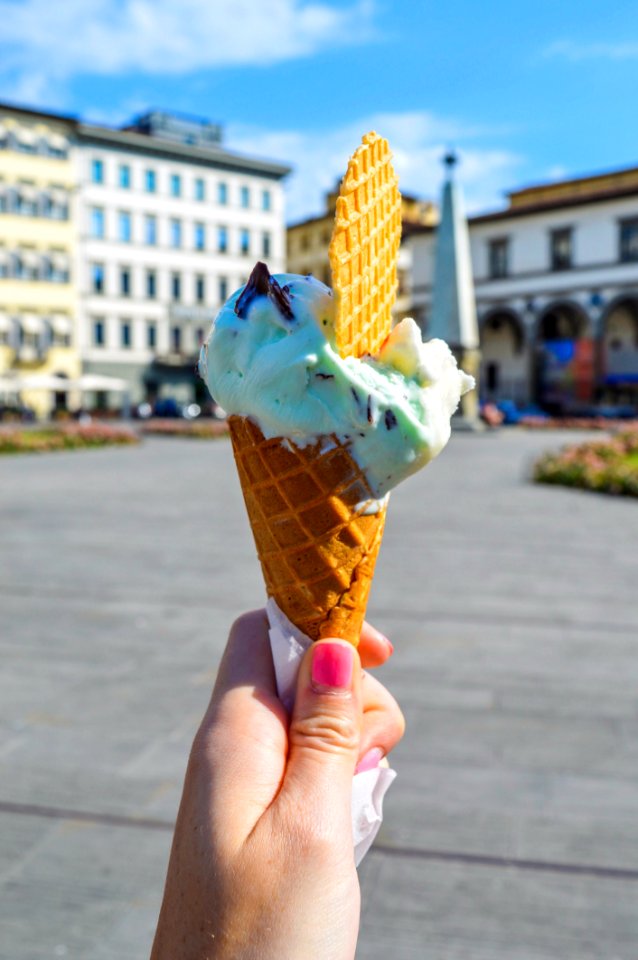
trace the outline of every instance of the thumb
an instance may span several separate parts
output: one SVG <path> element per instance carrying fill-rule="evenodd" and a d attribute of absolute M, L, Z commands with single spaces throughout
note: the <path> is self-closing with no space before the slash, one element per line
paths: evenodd
<path fill-rule="evenodd" d="M 289 755 L 282 791 L 288 794 L 288 798 L 316 816 L 337 815 L 340 810 L 346 814 L 349 826 L 352 781 L 358 756 L 362 722 L 361 681 L 361 666 L 357 650 L 348 642 L 336 638 L 314 642 L 304 656 L 298 677 L 296 698 L 289 731 Z"/>

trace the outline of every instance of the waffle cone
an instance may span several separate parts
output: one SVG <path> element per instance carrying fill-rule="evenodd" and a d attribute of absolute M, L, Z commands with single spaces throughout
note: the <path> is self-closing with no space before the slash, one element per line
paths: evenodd
<path fill-rule="evenodd" d="M 358 644 L 386 515 L 385 503 L 377 512 L 366 512 L 374 495 L 348 446 L 333 436 L 322 438 L 317 444 L 300 447 L 285 438 L 266 439 L 255 423 L 246 417 L 231 416 L 228 421 L 237 468 L 267 591 L 290 621 L 314 641 L 323 637 L 339 637 Z"/>

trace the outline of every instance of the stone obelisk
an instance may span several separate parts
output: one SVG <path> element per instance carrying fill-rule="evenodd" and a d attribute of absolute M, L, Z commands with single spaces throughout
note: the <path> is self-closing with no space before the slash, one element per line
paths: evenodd
<path fill-rule="evenodd" d="M 478 380 L 480 364 L 479 340 L 468 228 L 460 189 L 454 178 L 454 169 L 458 161 L 454 152 L 445 155 L 446 176 L 441 205 L 441 217 L 436 234 L 435 264 L 432 308 L 427 330 L 428 338 L 441 338 L 449 344 L 460 366 L 477 380 L 477 387 L 462 398 L 458 412 L 453 419 L 454 428 L 480 429 L 478 410 Z"/>

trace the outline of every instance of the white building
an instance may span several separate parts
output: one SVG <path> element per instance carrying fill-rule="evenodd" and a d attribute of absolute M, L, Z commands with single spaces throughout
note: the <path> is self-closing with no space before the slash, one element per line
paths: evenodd
<path fill-rule="evenodd" d="M 537 402 L 549 410 L 578 412 L 599 401 L 635 405 L 638 398 L 638 168 L 524 189 L 508 194 L 509 204 L 505 210 L 472 218 L 469 222 L 472 260 L 482 352 L 481 391 L 482 399 L 512 399 L 520 403 Z M 414 310 L 427 332 L 433 278 L 434 230 L 423 230 L 409 240 L 413 253 L 412 295 Z"/>
<path fill-rule="evenodd" d="M 267 261 L 272 273 L 285 269 L 284 199 L 282 181 L 290 169 L 281 165 L 236 155 L 222 148 L 220 129 L 206 122 L 152 112 L 121 131 L 80 123 L 77 130 L 78 230 L 79 347 L 84 372 L 118 376 L 129 382 L 133 401 L 164 394 L 186 402 L 203 389 L 193 376 L 200 344 L 221 304 L 246 280 L 257 259 Z"/>

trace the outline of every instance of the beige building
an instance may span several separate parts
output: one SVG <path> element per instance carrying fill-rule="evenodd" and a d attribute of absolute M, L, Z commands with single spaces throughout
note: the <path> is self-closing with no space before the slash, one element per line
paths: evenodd
<path fill-rule="evenodd" d="M 287 272 L 303 275 L 311 274 L 329 286 L 331 285 L 331 273 L 328 254 L 328 249 L 332 233 L 338 193 L 338 187 L 326 196 L 326 210 L 324 214 L 289 226 L 287 232 Z M 438 218 L 438 211 L 433 203 L 402 194 L 402 242 L 399 254 L 398 271 L 398 295 L 393 314 L 397 320 L 409 314 L 410 305 L 411 249 L 404 241 L 416 232 L 434 226 Z"/>
<path fill-rule="evenodd" d="M 73 217 L 74 179 L 71 157 L 71 142 L 76 123 L 72 118 L 0 105 L 0 379 L 5 384 L 15 377 L 31 377 L 33 383 L 47 375 L 73 379 L 81 374 L 75 326 L 76 306 L 76 289 L 74 284 L 75 230 Z M 49 413 L 53 404 L 66 404 L 66 394 L 38 388 L 20 391 L 20 400 L 41 415 Z M 15 400 L 6 389 L 0 392 L 0 399 Z"/>

